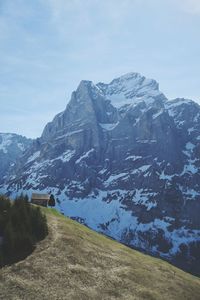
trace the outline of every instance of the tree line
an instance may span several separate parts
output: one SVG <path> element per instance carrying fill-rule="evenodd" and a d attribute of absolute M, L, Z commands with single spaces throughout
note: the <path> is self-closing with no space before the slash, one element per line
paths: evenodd
<path fill-rule="evenodd" d="M 21 195 L 12 202 L 4 196 L 0 196 L 0 267 L 4 266 L 4 265 L 13 263 L 19 260 L 23 259 L 33 251 L 36 243 L 44 238 L 48 234 L 48 230 L 46 216 L 42 213 L 40 208 L 32 205 L 28 202 L 28 197 Z"/>

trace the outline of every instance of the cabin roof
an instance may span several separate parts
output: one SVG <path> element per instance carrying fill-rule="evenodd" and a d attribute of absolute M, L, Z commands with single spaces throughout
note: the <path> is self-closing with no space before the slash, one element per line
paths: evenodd
<path fill-rule="evenodd" d="M 32 198 L 30 199 L 35 200 L 49 200 L 50 199 L 50 195 L 48 194 L 44 194 L 32 193 Z"/>

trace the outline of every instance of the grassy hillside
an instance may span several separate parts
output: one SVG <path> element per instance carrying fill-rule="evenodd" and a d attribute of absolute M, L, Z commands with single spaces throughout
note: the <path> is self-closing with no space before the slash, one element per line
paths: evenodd
<path fill-rule="evenodd" d="M 60 215 L 53 210 L 45 209 L 49 226 L 49 235 L 42 241 L 38 245 L 35 251 L 23 261 L 17 263 L 13 265 L 0 270 L 0 299 L 35 299 L 49 299 L 67 299 L 71 300 L 76 299 L 86 300 L 91 299 L 105 299 L 109 300 L 116 299 L 124 299 L 128 300 L 135 299 L 166 299 L 195 300 L 200 299 L 200 280 L 197 278 L 180 270 L 161 260 L 142 254 L 101 235 L 92 231 L 85 227 L 75 222 Z"/>

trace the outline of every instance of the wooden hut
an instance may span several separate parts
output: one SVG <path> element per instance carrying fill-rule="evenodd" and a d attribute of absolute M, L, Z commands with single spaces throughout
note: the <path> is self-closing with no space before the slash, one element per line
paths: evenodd
<path fill-rule="evenodd" d="M 31 202 L 31 203 L 42 206 L 46 207 L 48 206 L 48 202 L 50 198 L 50 195 L 46 194 L 44 194 L 32 193 Z"/>

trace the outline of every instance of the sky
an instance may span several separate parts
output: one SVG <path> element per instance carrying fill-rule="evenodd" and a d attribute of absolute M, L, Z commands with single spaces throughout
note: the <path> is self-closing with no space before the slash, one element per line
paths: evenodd
<path fill-rule="evenodd" d="M 0 0 L 0 132 L 13 132 L 34 138 L 40 136 L 46 123 L 52 120 L 57 113 L 64 110 L 70 98 L 72 91 L 76 89 L 82 79 L 91 80 L 95 83 L 100 81 L 109 82 L 114 78 L 129 72 L 138 72 L 147 77 L 156 79 L 160 85 L 160 90 L 170 99 L 178 97 L 190 98 L 200 103 L 200 0 L 33 0 Z"/>

